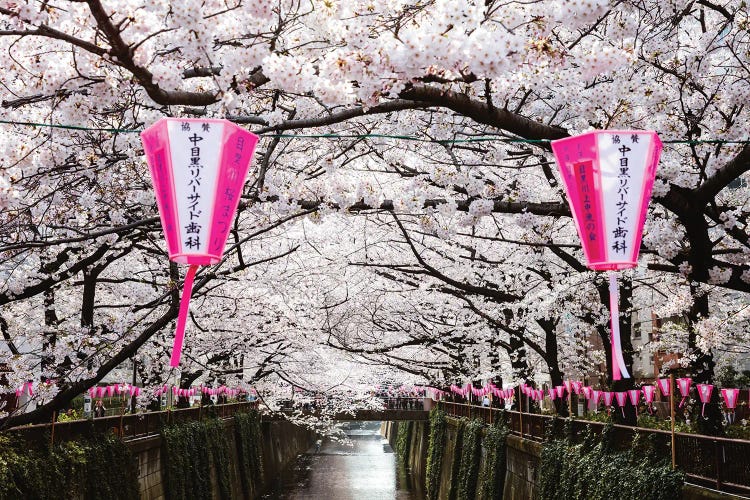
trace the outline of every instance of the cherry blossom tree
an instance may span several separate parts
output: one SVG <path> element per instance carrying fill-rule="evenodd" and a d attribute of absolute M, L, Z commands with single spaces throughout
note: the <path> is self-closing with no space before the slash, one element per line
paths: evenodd
<path fill-rule="evenodd" d="M 683 355 L 696 382 L 710 381 L 727 345 L 743 347 L 744 305 L 750 285 L 746 171 L 750 166 L 748 139 L 748 12 L 741 1 L 596 0 L 561 2 L 311 0 L 164 2 L 82 0 L 0 1 L 0 150 L 0 327 L 8 392 L 26 379 L 57 379 L 34 412 L 13 415 L 7 424 L 43 420 L 130 357 L 142 357 L 142 378 L 153 385 L 177 376 L 186 384 L 206 377 L 247 384 L 284 378 L 313 390 L 326 388 L 335 366 L 353 367 L 349 379 L 365 385 L 376 367 L 386 367 L 394 380 L 442 381 L 459 376 L 529 377 L 536 370 L 557 379 L 609 359 L 605 285 L 586 269 L 547 142 L 593 128 L 654 128 L 666 142 L 644 238 L 641 263 L 623 297 L 624 306 L 679 311 L 684 317 L 684 332 L 671 335 L 669 348 Z M 168 263 L 137 131 L 164 116 L 226 117 L 265 136 L 257 153 L 256 172 L 246 188 L 224 262 L 199 274 L 185 362 L 179 375 L 163 368 L 179 297 L 180 269 Z M 580 348 L 592 331 L 603 339 L 604 357 Z M 627 361 L 631 362 L 629 314 L 621 316 Z"/>

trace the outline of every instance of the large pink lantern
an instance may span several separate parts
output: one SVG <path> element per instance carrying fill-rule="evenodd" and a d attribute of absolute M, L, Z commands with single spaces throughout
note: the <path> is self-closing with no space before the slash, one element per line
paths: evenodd
<path fill-rule="evenodd" d="M 221 260 L 228 234 L 232 224 L 258 137 L 226 120 L 166 118 L 160 120 L 142 133 L 141 137 L 150 169 L 170 261 L 189 265 L 184 283 L 170 364 L 173 368 L 179 365 L 187 316 L 194 278 L 199 266 L 217 264 Z"/>
<path fill-rule="evenodd" d="M 612 338 L 612 357 L 613 379 L 630 378 L 622 354 L 620 341 L 618 292 L 616 271 L 636 267 L 643 229 L 662 144 L 656 133 L 651 131 L 619 130 L 589 132 L 578 136 L 552 141 L 551 145 L 563 180 L 571 209 L 589 269 L 609 271 Z"/>

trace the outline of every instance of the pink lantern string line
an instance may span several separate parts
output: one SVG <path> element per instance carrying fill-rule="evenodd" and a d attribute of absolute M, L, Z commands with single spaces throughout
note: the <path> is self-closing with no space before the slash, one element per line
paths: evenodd
<path fill-rule="evenodd" d="M 463 139 L 435 139 L 403 135 L 387 134 L 274 134 L 261 133 L 257 135 L 267 138 L 298 139 L 352 139 L 381 138 L 440 144 L 489 142 L 544 144 L 552 142 L 548 139 L 533 139 L 511 138 L 496 136 L 480 136 Z M 62 129 L 68 130 L 113 133 L 140 133 L 144 129 L 136 128 L 132 129 L 124 128 L 92 127 L 73 125 L 5 120 L 0 120 L 0 124 L 35 127 Z M 683 140 L 676 139 L 672 140 L 663 140 L 662 143 L 695 145 L 700 144 L 750 144 L 750 139 L 733 140 L 711 139 Z M 236 117 L 228 120 L 240 125 L 244 122 Z"/>
<path fill-rule="evenodd" d="M 620 334 L 619 313 L 619 289 L 617 281 L 617 272 L 611 271 L 608 272 L 609 278 L 610 305 L 611 317 L 611 326 L 612 336 L 611 343 L 613 376 L 613 380 L 619 380 L 622 378 L 631 378 L 623 357 Z"/>
<path fill-rule="evenodd" d="M 183 344 L 186 323 L 195 276 L 199 266 L 197 265 L 190 265 L 185 277 L 176 328 L 172 352 L 170 362 L 170 367 L 175 367 L 179 366 Z"/>

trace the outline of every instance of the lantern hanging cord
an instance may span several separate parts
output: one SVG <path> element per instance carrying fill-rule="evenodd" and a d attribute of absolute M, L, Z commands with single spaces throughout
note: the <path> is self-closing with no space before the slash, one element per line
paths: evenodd
<path fill-rule="evenodd" d="M 306 134 L 260 133 L 259 136 L 265 138 L 294 139 L 359 139 L 378 138 L 440 144 L 453 144 L 491 142 L 497 142 L 515 144 L 549 144 L 551 139 L 534 139 L 512 138 L 493 136 L 481 136 L 458 139 L 438 139 L 406 135 L 373 133 L 369 134 L 340 134 L 336 133 Z M 134 133 L 140 133 L 144 129 L 95 127 L 61 124 L 44 123 L 4 120 L 0 120 L 0 124 L 60 129 L 78 131 L 100 132 L 117 134 Z M 666 144 L 685 144 L 689 145 L 706 144 L 750 144 L 750 139 L 729 140 L 717 139 L 693 140 L 673 139 L 661 140 Z"/>

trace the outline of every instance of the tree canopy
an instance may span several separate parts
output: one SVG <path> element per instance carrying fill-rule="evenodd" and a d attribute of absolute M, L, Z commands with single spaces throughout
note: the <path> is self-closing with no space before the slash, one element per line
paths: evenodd
<path fill-rule="evenodd" d="M 36 411 L 11 416 L 15 424 L 46 417 L 129 359 L 136 358 L 143 383 L 154 387 L 175 376 L 167 362 L 185 268 L 169 263 L 138 131 L 164 116 L 228 118 L 262 136 L 222 263 L 198 272 L 180 377 L 184 384 L 199 379 L 260 386 L 281 397 L 280 381 L 314 391 L 357 387 L 382 381 L 445 384 L 455 379 L 493 377 L 511 381 L 545 373 L 554 381 L 594 370 L 609 359 L 608 292 L 604 278 L 587 270 L 548 141 L 594 129 L 655 129 L 665 143 L 637 269 L 625 275 L 623 328 L 627 363 L 632 363 L 631 311 L 681 318 L 645 348 L 676 353 L 698 381 L 713 379 L 717 363 L 730 365 L 747 353 L 747 303 L 750 281 L 747 187 L 750 12 L 740 0 L 543 0 L 528 2 L 421 0 L 208 0 L 201 2 L 69 0 L 0 1 L 0 330 L 0 364 L 7 368 L 0 391 L 12 392 L 26 380 L 55 379 Z M 591 335 L 601 337 L 603 349 L 590 344 Z"/>

